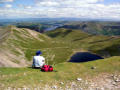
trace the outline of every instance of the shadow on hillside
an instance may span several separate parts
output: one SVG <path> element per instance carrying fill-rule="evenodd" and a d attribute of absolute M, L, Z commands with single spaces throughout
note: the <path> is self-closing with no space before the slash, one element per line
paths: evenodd
<path fill-rule="evenodd" d="M 75 63 L 80 62 L 85 62 L 92 61 L 100 59 L 105 59 L 103 58 L 102 57 L 95 54 L 94 54 L 87 52 L 77 52 L 79 53 L 75 53 L 71 58 L 69 61 L 70 62 L 77 62 Z"/>
<path fill-rule="evenodd" d="M 60 32 L 62 31 L 56 32 L 49 34 L 47 35 L 53 38 L 58 37 L 56 36 L 60 36 L 64 37 L 73 31 L 71 30 L 67 30 L 64 32 Z"/>
<path fill-rule="evenodd" d="M 72 30 L 68 30 L 63 33 L 63 37 L 64 37 L 70 33 L 72 32 Z"/>
<path fill-rule="evenodd" d="M 103 56 L 105 57 L 116 56 L 120 56 L 120 46 L 119 41 L 116 45 L 114 42 L 110 42 L 115 44 L 108 46 L 110 47 L 106 47 L 102 49 L 96 51 L 96 53 L 98 53 Z"/>
<path fill-rule="evenodd" d="M 56 32 L 54 33 L 49 34 L 47 35 L 51 37 L 54 38 L 60 35 L 62 33 L 60 32 Z"/>
<path fill-rule="evenodd" d="M 105 40 L 100 40 L 92 42 L 89 43 L 91 44 L 103 42 L 109 41 L 115 38 L 113 37 L 110 38 Z"/>
<path fill-rule="evenodd" d="M 75 41 L 73 42 L 81 40 L 92 37 L 93 36 L 95 35 L 88 35 L 88 36 L 76 39 L 72 40 Z"/>

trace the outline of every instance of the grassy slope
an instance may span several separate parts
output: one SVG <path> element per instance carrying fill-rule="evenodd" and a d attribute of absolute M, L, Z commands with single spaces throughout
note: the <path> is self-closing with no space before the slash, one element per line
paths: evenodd
<path fill-rule="evenodd" d="M 47 35 L 54 37 L 54 39 L 49 38 L 44 35 L 38 34 L 38 38 L 39 37 L 45 41 L 45 42 L 42 41 L 32 37 L 28 30 L 27 30 L 15 28 L 13 29 L 12 30 L 12 36 L 10 33 L 10 38 L 5 42 L 8 44 L 1 47 L 6 49 L 6 48 L 11 50 L 11 52 L 15 54 L 17 50 L 19 58 L 21 55 L 18 49 L 14 51 L 13 47 L 12 49 L 13 44 L 15 48 L 18 48 L 23 51 L 24 54 L 27 61 L 28 60 L 29 61 L 32 57 L 30 56 L 33 56 L 35 51 L 39 49 L 43 50 L 43 55 L 45 56 L 47 60 L 51 60 L 50 64 L 59 63 L 54 66 L 54 68 L 59 72 L 54 72 L 48 73 L 40 72 L 40 70 L 34 70 L 30 68 L 0 68 L 0 87 L 2 88 L 10 86 L 13 87 L 32 87 L 41 86 L 47 84 L 51 85 L 56 84 L 59 86 L 60 81 L 65 82 L 66 85 L 69 81 L 76 81 L 76 78 L 79 77 L 84 78 L 82 79 L 90 78 L 90 79 L 103 73 L 112 74 L 120 73 L 120 67 L 119 69 L 120 63 L 120 58 L 118 53 L 118 49 L 116 49 L 115 44 L 118 48 L 119 42 L 119 38 L 113 38 L 105 36 L 94 36 L 78 31 L 71 31 L 73 30 L 68 31 L 64 29 L 60 30 L 62 31 L 57 30 L 53 31 L 47 33 Z M 65 62 L 70 56 L 74 51 L 88 51 L 95 52 L 99 54 L 102 52 L 98 52 L 104 50 L 105 53 L 106 49 L 106 48 L 110 48 L 106 51 L 110 53 L 115 52 L 112 55 L 114 56 L 115 53 L 116 57 L 112 57 L 107 59 L 94 61 L 90 62 L 80 63 L 71 63 Z M 95 71 L 91 69 L 92 66 L 96 67 Z M 55 56 L 52 61 L 51 57 L 52 57 Z M 58 34 L 56 36 L 55 32 L 56 33 Z"/>
<path fill-rule="evenodd" d="M 75 30 L 69 30 L 65 29 L 61 28 L 63 29 L 59 29 L 52 31 L 46 33 L 47 35 L 55 39 L 67 42 L 69 43 L 69 47 L 71 47 L 73 49 L 77 50 L 81 50 L 81 49 L 85 51 L 90 51 L 94 53 L 96 53 L 100 55 L 105 57 L 110 56 L 119 56 L 120 54 L 119 55 L 120 49 L 119 50 L 120 42 L 120 38 L 118 37 L 111 37 L 100 35 L 99 36 L 87 34 L 81 31 Z"/>
<path fill-rule="evenodd" d="M 105 74 L 107 73 L 112 74 L 116 74 L 116 73 L 120 74 L 120 67 L 119 69 L 120 63 L 120 57 L 112 57 L 107 59 L 94 61 L 90 62 L 82 63 L 63 63 L 55 65 L 54 68 L 58 71 L 56 72 L 50 72 L 52 73 L 46 72 L 40 72 L 40 70 L 36 70 L 29 68 L 0 68 L 0 77 L 3 77 L 1 78 L 0 79 L 0 84 L 3 84 L 4 87 L 4 84 L 7 88 L 7 86 L 12 87 L 23 87 L 21 86 L 30 87 L 34 87 L 41 86 L 46 84 L 53 85 L 56 83 L 59 87 L 60 86 L 59 84 L 60 82 L 64 82 L 65 84 L 69 83 L 67 82 L 76 81 L 76 78 L 80 77 L 84 79 L 88 79 L 88 80 L 93 78 L 101 74 Z M 94 66 L 96 69 L 94 70 L 90 68 Z"/>

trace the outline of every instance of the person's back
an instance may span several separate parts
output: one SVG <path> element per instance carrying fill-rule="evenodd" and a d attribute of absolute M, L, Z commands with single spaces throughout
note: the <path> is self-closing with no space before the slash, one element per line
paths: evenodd
<path fill-rule="evenodd" d="M 36 54 L 37 55 L 33 57 L 33 63 L 32 67 L 35 68 L 41 68 L 45 63 L 45 58 L 42 56 L 40 56 L 41 52 L 39 51 L 37 51 Z"/>

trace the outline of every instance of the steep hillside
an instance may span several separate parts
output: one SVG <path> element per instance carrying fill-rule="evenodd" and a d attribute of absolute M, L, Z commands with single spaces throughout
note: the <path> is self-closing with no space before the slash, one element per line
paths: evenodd
<path fill-rule="evenodd" d="M 69 48 L 70 46 L 73 50 L 74 48 L 74 51 L 79 51 L 83 50 L 84 51 L 88 51 L 99 54 L 100 55 L 106 57 L 114 56 L 118 56 L 120 55 L 119 51 L 120 53 L 120 37 L 114 36 L 114 37 L 99 35 L 94 35 L 88 34 L 84 32 L 78 30 L 74 30 L 70 29 L 60 28 L 61 29 L 57 29 L 53 31 L 46 32 L 46 36 L 47 35 L 55 39 L 60 40 L 63 42 L 65 42 L 69 43 Z"/>
<path fill-rule="evenodd" d="M 11 26 L 8 27 L 0 30 L 0 35 L 1 33 L 0 39 L 1 43 L 0 47 L 0 66 L 11 67 L 21 67 L 31 65 L 32 57 L 35 53 L 37 50 L 41 50 L 43 52 L 43 56 L 45 56 L 47 60 L 51 64 L 53 64 L 53 61 L 54 61 L 54 64 L 57 63 L 65 61 L 68 57 L 69 53 L 71 53 L 71 52 L 68 48 L 66 44 L 53 40 L 47 36 L 39 33 L 37 32 L 22 28 L 23 29 L 21 29 Z M 65 54 L 68 56 L 64 57 L 60 57 Z M 57 60 L 58 61 L 55 61 L 53 60 Z"/>

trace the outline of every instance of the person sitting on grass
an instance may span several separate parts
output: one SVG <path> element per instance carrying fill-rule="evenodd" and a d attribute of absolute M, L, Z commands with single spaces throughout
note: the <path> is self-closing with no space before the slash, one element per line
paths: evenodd
<path fill-rule="evenodd" d="M 45 58 L 43 56 L 39 56 L 43 53 L 41 51 L 37 51 L 36 54 L 37 55 L 33 57 L 33 62 L 32 67 L 36 69 L 39 69 L 43 67 L 44 64 L 45 66 Z"/>

